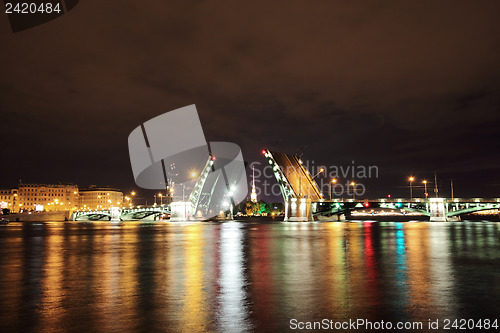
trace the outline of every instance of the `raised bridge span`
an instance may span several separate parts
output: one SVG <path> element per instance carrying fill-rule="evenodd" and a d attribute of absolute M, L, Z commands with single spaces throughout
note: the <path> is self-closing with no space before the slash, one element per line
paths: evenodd
<path fill-rule="evenodd" d="M 458 198 L 448 199 L 444 198 L 414 199 L 366 199 L 356 200 L 352 199 L 342 200 L 326 200 L 314 178 L 297 156 L 264 149 L 263 153 L 271 166 L 282 193 L 285 204 L 285 221 L 310 221 L 321 216 L 329 216 L 339 221 L 342 217 L 349 216 L 351 211 L 361 209 L 397 209 L 414 212 L 418 212 L 429 217 L 431 221 L 445 221 L 454 219 L 462 214 L 485 210 L 500 209 L 500 198 L 472 198 L 468 199 Z"/>

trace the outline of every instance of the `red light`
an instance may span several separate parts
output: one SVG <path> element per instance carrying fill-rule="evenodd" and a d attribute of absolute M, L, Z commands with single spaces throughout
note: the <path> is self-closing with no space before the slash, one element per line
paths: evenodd
<path fill-rule="evenodd" d="M 266 150 L 264 150 L 266 149 L 262 150 L 262 154 L 265 155 L 266 154 Z"/>
<path fill-rule="evenodd" d="M 369 203 L 364 203 L 365 208 L 366 207 L 369 207 Z"/>
<path fill-rule="evenodd" d="M 215 155 L 214 157 L 213 155 L 211 159 L 213 160 L 211 161 L 213 161 L 217 160 L 216 159 Z"/>

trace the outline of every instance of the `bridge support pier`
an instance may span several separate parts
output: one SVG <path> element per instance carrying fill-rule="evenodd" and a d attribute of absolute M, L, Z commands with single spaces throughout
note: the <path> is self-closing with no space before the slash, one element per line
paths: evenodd
<path fill-rule="evenodd" d="M 121 219 L 121 211 L 119 207 L 112 207 L 110 210 L 110 220 L 113 221 L 120 221 Z"/>
<path fill-rule="evenodd" d="M 430 198 L 430 206 L 429 204 L 430 212 L 430 221 L 433 222 L 444 222 L 448 221 L 447 217 L 446 216 L 446 206 L 443 198 Z"/>
<path fill-rule="evenodd" d="M 312 213 L 312 205 L 310 199 L 302 198 L 290 198 L 285 204 L 285 215 L 284 222 L 300 222 L 311 221 L 313 220 Z"/>
<path fill-rule="evenodd" d="M 186 202 L 172 202 L 171 205 L 171 214 L 170 221 L 189 221 L 191 218 L 192 205 L 190 201 Z"/>

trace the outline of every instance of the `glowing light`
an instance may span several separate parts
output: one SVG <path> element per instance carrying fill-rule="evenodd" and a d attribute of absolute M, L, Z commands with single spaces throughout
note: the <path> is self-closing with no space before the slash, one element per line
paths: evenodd
<path fill-rule="evenodd" d="M 262 151 L 263 156 L 264 155 L 266 154 L 266 150 L 264 148 Z"/>

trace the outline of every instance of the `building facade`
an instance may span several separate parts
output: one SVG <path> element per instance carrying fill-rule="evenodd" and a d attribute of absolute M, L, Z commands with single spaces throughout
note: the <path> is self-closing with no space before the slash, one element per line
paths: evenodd
<path fill-rule="evenodd" d="M 16 189 L 11 189 L 7 190 L 0 190 L 0 209 L 8 209 L 12 212 L 16 212 L 19 211 L 18 207 L 18 190 Z"/>
<path fill-rule="evenodd" d="M 91 186 L 88 188 L 80 189 L 79 196 L 79 209 L 97 210 L 104 209 L 109 209 L 112 207 L 119 207 L 123 205 L 123 194 L 120 190 L 112 188 L 106 187 L 101 187 Z"/>
<path fill-rule="evenodd" d="M 17 210 L 13 210 L 14 212 L 33 211 L 64 211 L 77 209 L 79 193 L 77 185 L 71 184 L 62 185 L 62 184 L 55 185 L 51 184 L 19 184 L 17 196 L 18 198 L 16 205 Z"/>

